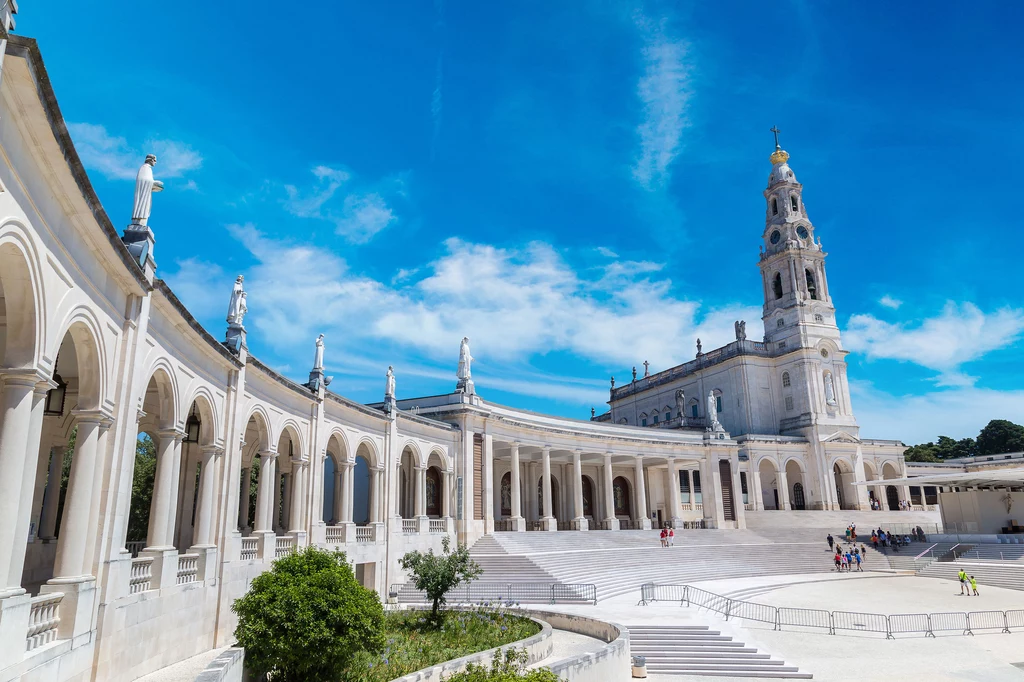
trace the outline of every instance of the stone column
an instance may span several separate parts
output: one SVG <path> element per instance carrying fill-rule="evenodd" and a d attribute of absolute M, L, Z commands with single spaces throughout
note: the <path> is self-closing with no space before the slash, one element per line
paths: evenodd
<path fill-rule="evenodd" d="M 292 472 L 289 488 L 288 525 L 288 531 L 304 531 L 305 488 L 305 462 L 297 459 L 292 461 Z"/>
<path fill-rule="evenodd" d="M 215 547 L 214 536 L 214 527 L 217 480 L 217 470 L 220 458 L 223 450 L 214 446 L 207 445 L 200 448 L 201 456 L 199 488 L 197 503 L 196 523 L 193 540 L 193 546 L 200 547 Z"/>
<path fill-rule="evenodd" d="M 0 525 L 0 557 L 10 558 L 20 551 L 23 555 L 26 549 L 27 537 L 27 523 L 25 533 L 21 534 L 19 520 L 22 514 L 22 483 L 26 467 L 30 467 L 26 453 L 38 451 L 38 439 L 32 443 L 33 411 L 42 407 L 42 402 L 36 407 L 35 393 L 39 375 L 34 372 L 12 372 L 1 377 L 4 384 L 0 408 L 4 417 L 0 427 L 0 470 L 3 474 L 0 478 L 0 519 L 5 520 Z M 25 592 L 20 586 L 23 566 L 15 566 L 16 562 L 0 560 L 0 598 Z M 26 513 L 31 514 L 30 502 L 24 505 Z"/>
<path fill-rule="evenodd" d="M 43 502 L 39 536 L 44 542 L 52 542 L 56 535 L 56 521 L 59 502 L 62 468 L 64 451 L 64 447 L 52 447 Z"/>
<path fill-rule="evenodd" d="M 666 482 L 667 488 L 667 497 L 669 504 L 668 514 L 670 523 L 672 527 L 682 526 L 682 514 L 679 469 L 676 459 L 668 459 Z"/>
<path fill-rule="evenodd" d="M 89 540 L 95 529 L 89 528 L 90 510 L 93 504 L 93 478 L 99 457 L 98 444 L 100 427 L 105 418 L 99 412 L 76 412 L 75 417 L 77 428 L 76 442 L 72 460 L 53 574 L 55 578 L 85 577 L 89 572 L 86 563 Z"/>
<path fill-rule="evenodd" d="M 647 507 L 645 473 L 643 465 L 643 455 L 637 455 L 635 459 L 636 499 L 635 510 L 636 508 L 637 519 L 640 529 L 649 530 L 651 527 L 651 522 L 648 514 Z"/>
<path fill-rule="evenodd" d="M 538 480 L 536 471 L 537 467 L 535 462 L 527 462 L 526 467 L 526 476 L 527 480 L 525 488 L 527 496 L 528 507 L 527 514 L 527 520 L 532 522 L 540 520 L 540 512 L 539 510 L 540 504 L 538 488 L 534 482 Z"/>
<path fill-rule="evenodd" d="M 380 469 L 376 468 L 369 469 L 370 477 L 368 496 L 368 502 L 369 516 L 368 523 L 379 523 L 381 519 L 379 507 L 380 493 Z"/>
<path fill-rule="evenodd" d="M 703 517 L 708 527 L 713 528 L 721 528 L 723 520 L 721 497 L 720 475 L 718 471 L 718 458 L 709 454 L 700 463 L 700 476 L 701 484 Z"/>
<path fill-rule="evenodd" d="M 240 531 L 244 533 L 248 526 L 248 519 L 249 505 L 251 493 L 251 481 L 252 473 L 251 468 L 242 468 L 241 489 L 239 503 L 238 526 Z"/>
<path fill-rule="evenodd" d="M 751 458 L 750 463 L 750 480 L 749 482 L 752 487 L 750 494 L 754 510 L 759 511 L 764 510 L 764 505 L 762 485 L 759 469 L 754 466 L 754 462 Z"/>
<path fill-rule="evenodd" d="M 335 467 L 333 479 L 333 491 L 332 520 L 335 525 L 344 522 L 344 511 L 345 503 L 343 499 L 347 493 L 346 486 L 343 475 L 343 464 L 335 463 Z"/>
<path fill-rule="evenodd" d="M 425 495 L 425 479 L 426 467 L 415 466 L 414 470 L 415 474 L 414 481 L 415 481 L 414 496 L 414 516 L 426 516 Z"/>
<path fill-rule="evenodd" d="M 493 436 L 485 433 L 482 438 L 483 458 L 483 466 L 482 477 L 484 490 L 482 491 L 484 512 L 483 517 L 485 526 L 484 530 L 485 534 L 492 534 L 494 530 L 494 508 L 495 504 L 494 485 L 494 467 Z"/>
<path fill-rule="evenodd" d="M 347 503 L 342 513 L 346 523 L 354 523 L 354 477 L 355 460 L 346 463 L 348 466 L 344 467 L 345 477 L 345 499 Z"/>
<path fill-rule="evenodd" d="M 606 453 L 604 457 L 604 484 L 606 507 L 606 516 L 605 523 L 608 530 L 619 530 L 619 523 L 615 516 L 613 488 L 613 476 L 612 457 L 611 453 Z"/>
<path fill-rule="evenodd" d="M 445 470 L 442 474 L 441 517 L 446 518 L 451 516 L 450 512 L 451 484 L 451 472 Z"/>
<path fill-rule="evenodd" d="M 732 475 L 734 513 L 736 529 L 745 529 L 745 507 L 742 497 L 742 486 L 741 473 L 738 458 L 735 453 L 730 460 L 730 470 Z M 748 488 L 748 497 L 750 496 Z"/>
<path fill-rule="evenodd" d="M 777 480 L 777 484 L 780 495 L 780 504 L 782 510 L 791 510 L 788 479 L 785 468 L 779 470 Z"/>
<path fill-rule="evenodd" d="M 545 445 L 542 450 L 542 494 L 543 510 L 542 525 L 545 530 L 550 531 L 557 531 L 557 521 L 553 514 L 552 503 L 550 448 Z"/>
<path fill-rule="evenodd" d="M 519 443 L 512 443 L 511 446 L 511 517 L 513 530 L 521 532 L 525 531 L 525 520 L 522 513 L 521 498 L 521 477 Z"/>
<path fill-rule="evenodd" d="M 275 467 L 272 488 L 273 498 L 271 524 L 270 529 L 277 534 L 281 529 L 281 513 L 282 483 L 284 479 L 284 474 Z"/>
<path fill-rule="evenodd" d="M 573 450 L 574 508 L 575 514 L 574 523 L 577 530 L 584 531 L 588 530 L 588 522 L 585 517 L 585 513 L 583 496 L 581 450 Z"/>
<path fill-rule="evenodd" d="M 297 476 L 297 468 L 293 460 L 289 474 L 282 474 L 283 486 L 282 501 L 281 526 L 282 530 L 286 532 L 292 528 L 292 502 Z"/>
<path fill-rule="evenodd" d="M 154 488 L 147 539 L 147 549 L 160 550 L 174 549 L 173 534 L 177 496 L 177 481 L 180 462 L 182 433 L 171 429 L 158 432 L 157 457 Z"/>
<path fill-rule="evenodd" d="M 260 452 L 261 466 L 258 485 L 255 520 L 255 532 L 272 533 L 276 530 L 273 515 L 273 504 L 276 497 L 274 490 L 276 477 L 276 452 Z"/>

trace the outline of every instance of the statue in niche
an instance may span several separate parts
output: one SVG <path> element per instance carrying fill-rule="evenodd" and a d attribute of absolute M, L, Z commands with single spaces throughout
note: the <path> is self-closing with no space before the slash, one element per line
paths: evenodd
<path fill-rule="evenodd" d="M 152 199 L 152 194 L 163 190 L 163 183 L 153 178 L 153 168 L 156 164 L 158 158 L 152 154 L 148 154 L 145 159 L 137 174 L 136 180 L 132 218 L 132 225 L 146 226 L 151 213 Z"/>
<path fill-rule="evenodd" d="M 511 516 L 511 505 L 512 495 L 511 480 L 510 473 L 506 473 L 501 480 L 500 489 L 501 513 L 506 516 Z"/>
<path fill-rule="evenodd" d="M 247 295 L 243 288 L 244 276 L 238 275 L 234 284 L 229 304 L 229 308 L 227 316 L 227 322 L 232 326 L 241 327 L 244 316 L 247 311 Z"/>
<path fill-rule="evenodd" d="M 395 376 L 393 370 L 393 366 L 389 366 L 386 374 L 386 378 L 385 399 L 389 398 L 394 399 L 395 395 Z"/>
<path fill-rule="evenodd" d="M 837 405 L 837 403 L 832 375 L 829 371 L 824 374 L 824 383 L 826 402 L 828 405 L 833 406 Z"/>
<path fill-rule="evenodd" d="M 709 393 L 707 400 L 707 413 L 709 425 L 713 425 L 718 423 L 717 416 L 717 401 L 713 391 Z"/>
<path fill-rule="evenodd" d="M 323 370 L 324 344 L 324 334 L 321 333 L 315 341 L 316 347 L 313 369 L 314 371 L 319 370 Z"/>

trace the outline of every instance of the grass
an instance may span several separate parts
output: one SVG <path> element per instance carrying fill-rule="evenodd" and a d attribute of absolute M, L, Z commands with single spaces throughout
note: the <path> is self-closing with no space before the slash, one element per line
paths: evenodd
<path fill-rule="evenodd" d="M 381 654 L 360 653 L 343 679 L 355 682 L 386 682 L 418 670 L 450 660 L 521 640 L 537 634 L 541 627 L 528 618 L 500 608 L 492 609 L 485 607 L 467 611 L 444 611 L 440 628 L 431 627 L 424 611 L 397 611 L 386 614 L 386 647 Z"/>

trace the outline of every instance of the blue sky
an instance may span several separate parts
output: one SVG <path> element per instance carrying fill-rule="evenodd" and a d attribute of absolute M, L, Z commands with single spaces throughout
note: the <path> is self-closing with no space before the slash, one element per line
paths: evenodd
<path fill-rule="evenodd" d="M 855 410 L 864 435 L 917 441 L 974 435 L 992 417 L 1024 422 L 1024 295 L 1017 280 L 1020 162 L 1024 149 L 1021 26 L 1024 8 L 1015 3 L 866 6 L 829 3 L 432 2 L 208 3 L 22 3 L 17 32 L 38 39 L 65 118 L 107 211 L 117 225 L 129 222 L 134 173 L 146 152 L 160 156 L 155 175 L 167 185 L 152 209 L 158 271 L 213 334 L 222 337 L 227 300 L 236 273 L 247 276 L 249 350 L 288 375 L 305 380 L 317 332 L 325 332 L 332 389 L 360 401 L 380 400 L 387 365 L 395 365 L 400 398 L 452 390 L 460 338 L 471 337 L 477 390 L 492 401 L 581 418 L 603 408 L 610 374 L 623 379 L 646 359 L 654 372 L 693 358 L 698 335 L 707 349 L 731 341 L 733 319 L 745 318 L 759 337 L 761 292 L 757 262 L 773 123 L 779 126 L 812 219 L 825 246 L 830 288 L 848 349 Z"/>

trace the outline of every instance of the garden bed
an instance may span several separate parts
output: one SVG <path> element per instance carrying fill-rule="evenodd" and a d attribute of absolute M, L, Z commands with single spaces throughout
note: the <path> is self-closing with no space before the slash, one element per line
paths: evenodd
<path fill-rule="evenodd" d="M 440 628 L 431 627 L 426 612 L 417 610 L 389 612 L 386 616 L 386 646 L 381 654 L 359 653 L 343 679 L 361 682 L 387 682 L 416 671 L 469 655 L 521 641 L 539 634 L 543 627 L 527 616 L 505 610 L 475 609 L 471 610 L 452 610 L 443 612 L 443 622 Z"/>

